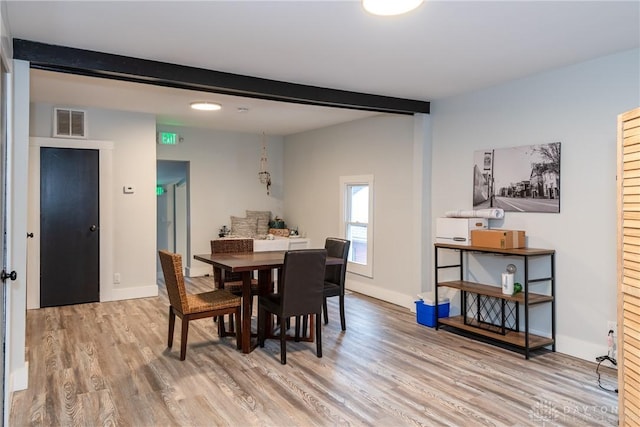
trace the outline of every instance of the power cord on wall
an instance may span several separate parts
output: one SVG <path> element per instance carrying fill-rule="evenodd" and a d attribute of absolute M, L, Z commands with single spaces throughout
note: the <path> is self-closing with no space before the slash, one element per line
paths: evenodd
<path fill-rule="evenodd" d="M 608 361 L 615 366 L 617 366 L 617 362 L 614 356 L 614 330 L 609 330 L 607 338 L 608 348 L 608 354 L 604 356 L 600 356 L 596 358 L 597 364 L 596 370 L 598 386 L 602 389 L 606 391 L 618 393 L 618 388 L 611 389 L 604 387 L 601 383 L 601 375 L 599 371 L 600 366 L 605 360 Z"/>
<path fill-rule="evenodd" d="M 601 356 L 595 359 L 599 362 L 598 363 L 596 369 L 597 378 L 598 386 L 605 391 L 618 393 L 618 388 L 612 389 L 603 386 L 601 383 L 601 375 L 599 371 L 600 366 L 602 362 L 606 360 L 610 361 L 613 365 L 617 365 L 617 363 L 615 359 L 611 358 L 608 356 Z"/>

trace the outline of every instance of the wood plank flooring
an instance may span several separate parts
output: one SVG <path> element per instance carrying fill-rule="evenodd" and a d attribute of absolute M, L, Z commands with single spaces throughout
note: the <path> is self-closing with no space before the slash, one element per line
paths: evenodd
<path fill-rule="evenodd" d="M 617 395 L 598 388 L 594 364 L 556 353 L 544 352 L 526 361 L 521 354 L 482 343 L 442 330 L 438 331 L 416 324 L 415 315 L 400 307 L 353 293 L 346 296 L 347 332 L 341 332 L 336 298 L 329 299 L 329 324 L 323 327 L 323 359 L 315 357 L 315 343 L 288 342 L 287 365 L 280 365 L 278 340 L 268 340 L 264 349 L 257 348 L 247 356 L 236 350 L 234 338 L 219 339 L 214 324 L 208 319 L 191 322 L 186 362 L 179 361 L 179 318 L 177 322 L 173 351 L 166 348 L 168 301 L 162 284 L 160 297 L 32 310 L 27 313 L 27 349 L 29 364 L 29 389 L 14 393 L 9 423 L 13 426 L 434 426 L 617 425 Z M 212 289 L 211 277 L 187 280 L 190 293 Z M 603 386 L 616 387 L 616 371 L 601 368 Z"/>

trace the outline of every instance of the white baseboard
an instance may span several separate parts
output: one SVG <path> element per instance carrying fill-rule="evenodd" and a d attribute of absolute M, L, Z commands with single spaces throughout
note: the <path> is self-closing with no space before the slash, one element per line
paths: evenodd
<path fill-rule="evenodd" d="M 24 366 L 17 369 L 10 374 L 9 383 L 9 388 L 10 392 L 24 390 L 28 388 L 28 372 L 29 362 L 25 362 Z"/>
<path fill-rule="evenodd" d="M 142 286 L 123 288 L 116 288 L 112 289 L 111 294 L 111 301 L 132 299 L 158 296 L 158 285 L 148 285 L 146 286 Z"/>
<path fill-rule="evenodd" d="M 598 345 L 593 343 L 580 340 L 569 336 L 556 334 L 556 351 L 565 354 L 595 363 L 596 357 L 608 354 L 607 353 L 607 348 L 605 344 Z M 617 358 L 617 354 L 613 356 Z"/>
<path fill-rule="evenodd" d="M 353 279 L 348 279 L 345 284 L 346 289 L 356 292 L 378 299 L 404 307 L 411 310 L 415 311 L 415 303 L 414 305 L 415 298 L 411 297 L 411 296 L 375 286 L 370 285 Z"/>
<path fill-rule="evenodd" d="M 207 265 L 203 265 L 205 266 L 198 266 L 186 267 L 185 270 L 185 276 L 188 277 L 200 277 L 210 275 L 212 275 L 212 270 L 211 266 Z"/>

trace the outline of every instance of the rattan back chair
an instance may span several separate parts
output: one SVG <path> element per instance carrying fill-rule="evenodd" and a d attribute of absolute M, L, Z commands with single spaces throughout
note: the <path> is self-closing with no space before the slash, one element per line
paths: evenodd
<path fill-rule="evenodd" d="M 186 348 L 189 324 L 190 320 L 212 317 L 223 316 L 227 314 L 233 314 L 238 325 L 236 333 L 236 345 L 239 350 L 241 346 L 241 329 L 240 324 L 241 298 L 221 289 L 203 293 L 191 294 L 186 291 L 183 273 L 181 255 L 166 251 L 159 251 L 159 255 L 170 303 L 169 312 L 168 347 L 172 348 L 175 322 L 175 317 L 178 316 L 182 320 L 181 331 L 181 339 L 180 360 L 186 360 Z"/>
<path fill-rule="evenodd" d="M 249 253 L 254 251 L 253 243 L 253 239 L 249 238 L 223 238 L 210 241 L 211 249 L 211 254 L 222 254 Z M 242 274 L 222 271 L 214 268 L 214 280 L 216 288 L 222 288 L 238 296 L 242 296 Z M 258 295 L 258 281 L 255 279 L 251 279 L 251 296 Z M 233 334 L 234 326 L 233 318 L 229 317 L 229 334 Z M 219 326 L 219 333 L 223 336 L 227 335 L 223 321 Z M 250 301 L 250 308 L 254 305 Z"/>
<path fill-rule="evenodd" d="M 223 238 L 210 241 L 211 253 L 224 254 L 243 253 L 254 252 L 253 239 L 249 238 Z M 218 269 L 214 269 L 214 279 L 217 287 L 219 287 L 221 282 L 221 274 L 224 274 L 224 288 L 234 293 L 241 294 L 242 278 L 240 273 L 236 273 L 222 272 Z"/>

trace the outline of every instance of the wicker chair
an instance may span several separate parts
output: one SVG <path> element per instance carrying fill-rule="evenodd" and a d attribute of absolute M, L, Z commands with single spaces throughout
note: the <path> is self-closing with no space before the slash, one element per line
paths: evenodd
<path fill-rule="evenodd" d="M 226 254 L 253 252 L 253 239 L 247 238 L 239 238 L 237 239 L 218 239 L 210 241 L 211 249 L 211 253 Z M 222 273 L 224 276 L 224 289 L 225 289 L 235 294 L 241 294 L 242 288 L 242 277 L 240 273 L 230 273 L 214 269 L 214 279 L 216 288 L 220 287 Z M 257 295 L 257 281 L 252 279 L 252 295 L 255 291 Z"/>
<path fill-rule="evenodd" d="M 168 295 L 170 301 L 169 314 L 168 347 L 172 347 L 176 315 L 182 319 L 181 332 L 181 338 L 180 361 L 186 360 L 186 349 L 189 321 L 197 319 L 221 316 L 228 314 L 235 314 L 236 322 L 240 327 L 241 298 L 221 289 L 203 293 L 191 294 L 186 292 L 183 274 L 181 255 L 159 250 L 159 254 Z M 236 348 L 241 349 L 241 330 L 239 326 L 236 333 Z"/>
<path fill-rule="evenodd" d="M 219 239 L 210 241 L 211 249 L 211 253 L 240 253 L 253 252 L 253 239 L 247 238 Z M 240 273 L 221 272 L 219 269 L 214 269 L 214 280 L 216 288 L 220 288 L 221 282 L 224 282 L 224 289 L 238 296 L 242 296 L 242 277 Z M 252 278 L 251 287 L 251 295 L 258 295 L 258 281 Z M 234 327 L 233 320 L 230 316 L 229 323 L 229 333 L 233 333 Z M 219 331 L 221 335 L 226 335 L 224 323 L 221 323 Z M 252 300 L 249 305 L 252 307 Z"/>

